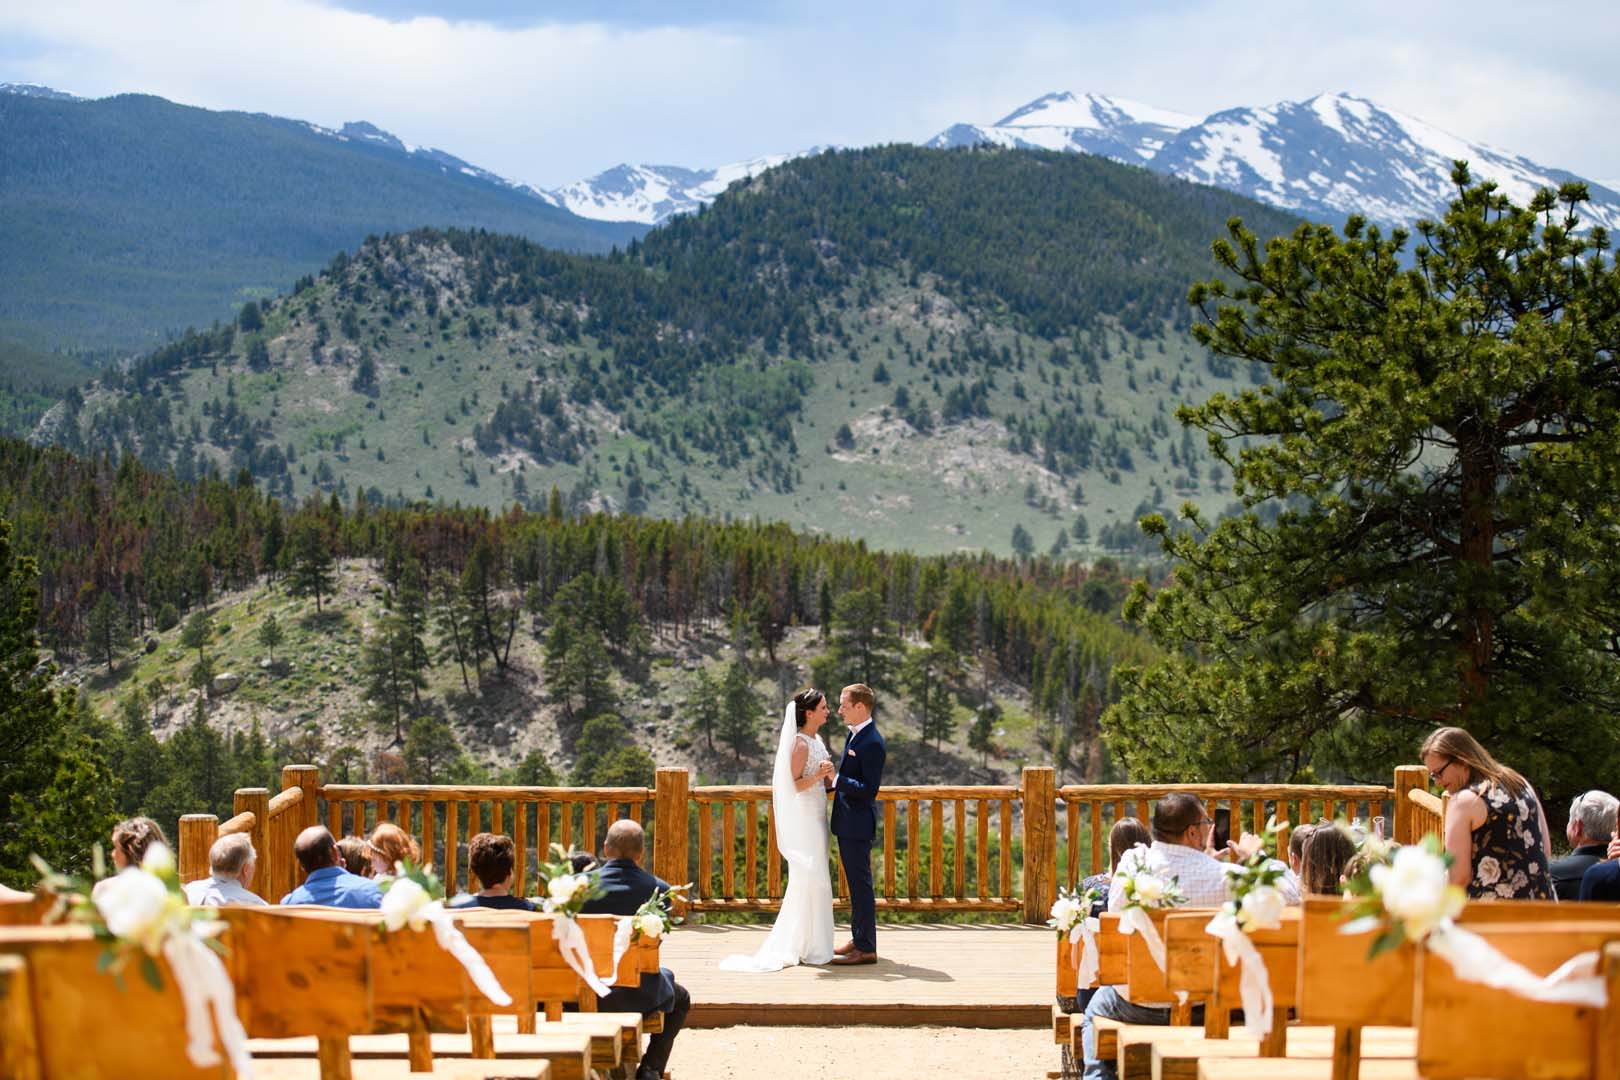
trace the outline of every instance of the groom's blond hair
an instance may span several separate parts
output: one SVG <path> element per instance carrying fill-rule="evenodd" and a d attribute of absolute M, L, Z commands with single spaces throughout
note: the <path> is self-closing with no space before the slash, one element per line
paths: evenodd
<path fill-rule="evenodd" d="M 875 710 L 875 695 L 868 685 L 861 683 L 846 685 L 842 692 L 849 695 L 851 703 L 864 705 L 870 710 Z"/>

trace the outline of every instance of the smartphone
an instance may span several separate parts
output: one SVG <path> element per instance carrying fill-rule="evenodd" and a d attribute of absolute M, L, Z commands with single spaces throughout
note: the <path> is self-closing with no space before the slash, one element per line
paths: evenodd
<path fill-rule="evenodd" d="M 1213 850 L 1220 852 L 1225 850 L 1230 840 L 1230 808 L 1217 808 L 1214 812 L 1214 831 L 1212 839 Z"/>

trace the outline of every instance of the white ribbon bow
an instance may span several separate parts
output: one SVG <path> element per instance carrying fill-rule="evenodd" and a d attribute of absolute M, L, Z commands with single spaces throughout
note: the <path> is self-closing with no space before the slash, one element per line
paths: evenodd
<path fill-rule="evenodd" d="M 1263 958 L 1247 933 L 1243 931 L 1234 915 L 1224 910 L 1207 923 L 1206 932 L 1220 940 L 1227 965 L 1240 964 L 1239 991 L 1244 1017 L 1244 1028 L 1251 1037 L 1264 1040 L 1270 1034 L 1274 1023 L 1274 999 L 1269 983 L 1269 973 Z"/>
<path fill-rule="evenodd" d="M 1122 934 L 1140 933 L 1156 965 L 1163 974 L 1166 968 L 1166 952 L 1164 943 L 1146 910 L 1139 906 L 1131 906 L 1122 910 L 1118 928 Z"/>
<path fill-rule="evenodd" d="M 1530 1001 L 1605 1008 L 1608 1000 L 1605 982 L 1597 973 L 1601 955 L 1596 951 L 1588 951 L 1573 957 L 1547 976 L 1539 977 L 1506 956 L 1479 935 L 1448 921 L 1437 926 L 1425 942 L 1429 951 L 1445 959 L 1459 978 L 1509 992 Z"/>
<path fill-rule="evenodd" d="M 513 1003 L 510 995 L 503 989 L 483 958 L 467 941 L 457 927 L 442 901 L 435 901 L 423 908 L 420 914 L 432 927 L 438 944 L 460 962 L 479 991 L 495 1005 L 507 1006 Z"/>
<path fill-rule="evenodd" d="M 612 988 L 595 973 L 584 932 L 573 917 L 555 912 L 552 922 L 552 932 L 564 960 L 587 984 L 598 997 L 605 997 Z M 617 921 L 613 945 L 612 967 L 607 977 L 609 982 L 617 981 L 620 961 L 628 949 L 633 928 L 631 917 L 622 917 Z"/>
<path fill-rule="evenodd" d="M 1071 963 L 1077 968 L 1077 987 L 1085 989 L 1095 982 L 1100 964 L 1096 936 L 1099 924 L 1097 919 L 1083 916 L 1067 934 L 1071 949 Z"/>
<path fill-rule="evenodd" d="M 187 1054 L 192 1064 L 200 1069 L 217 1066 L 221 1060 L 215 1046 L 214 1028 L 209 1019 L 210 1007 L 218 1026 L 219 1036 L 238 1080 L 252 1080 L 253 1072 L 247 1037 L 236 1013 L 234 987 L 219 958 L 196 933 L 183 932 L 169 935 L 162 944 L 162 951 L 171 969 L 184 1004 L 187 1036 Z"/>

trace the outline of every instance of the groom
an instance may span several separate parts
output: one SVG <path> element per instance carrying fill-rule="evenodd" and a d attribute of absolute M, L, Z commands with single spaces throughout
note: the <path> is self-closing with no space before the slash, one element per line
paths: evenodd
<path fill-rule="evenodd" d="M 872 718 L 875 700 L 872 690 L 864 684 L 853 684 L 842 689 L 838 711 L 849 731 L 837 776 L 831 822 L 831 833 L 838 838 L 839 855 L 850 890 L 852 941 L 837 949 L 831 965 L 876 964 L 875 904 L 870 863 L 870 852 L 876 828 L 875 798 L 879 790 L 886 754 L 886 745 Z"/>

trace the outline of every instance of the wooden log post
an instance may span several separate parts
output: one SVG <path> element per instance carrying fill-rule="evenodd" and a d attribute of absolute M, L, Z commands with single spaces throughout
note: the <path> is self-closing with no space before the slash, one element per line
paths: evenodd
<path fill-rule="evenodd" d="M 41 1080 L 42 1070 L 32 1000 L 33 996 L 29 969 L 23 956 L 0 954 L 0 1075 L 15 1080 Z"/>
<path fill-rule="evenodd" d="M 1421 765 L 1404 765 L 1396 768 L 1394 778 L 1394 805 L 1393 840 L 1403 845 L 1415 843 L 1422 838 L 1417 834 L 1416 809 L 1408 794 L 1412 790 L 1428 791 L 1429 779 L 1427 769 Z"/>
<path fill-rule="evenodd" d="M 319 823 L 318 804 L 319 778 L 318 769 L 312 765 L 289 765 L 282 768 L 282 790 L 300 789 L 302 796 L 297 808 L 291 810 L 291 816 L 282 832 L 286 849 L 273 853 L 291 873 L 289 890 L 302 884 L 306 876 L 302 866 L 297 863 L 294 853 L 294 843 L 301 830 Z"/>
<path fill-rule="evenodd" d="M 209 850 L 218 836 L 218 820 L 215 814 L 189 814 L 181 817 L 179 824 L 178 849 L 178 866 L 181 883 L 186 883 L 210 876 Z"/>
<path fill-rule="evenodd" d="M 654 819 L 655 828 L 653 860 L 655 874 L 671 885 L 678 886 L 690 881 L 688 857 L 688 802 L 690 787 L 690 774 L 685 768 L 658 768 L 656 773 Z M 673 913 L 684 916 L 687 904 L 677 899 Z"/>
<path fill-rule="evenodd" d="M 269 793 L 267 788 L 238 788 L 233 797 L 233 814 L 238 815 L 248 811 L 254 814 L 254 824 L 249 834 L 258 865 L 254 877 L 253 892 L 271 904 L 279 900 L 279 895 L 271 895 L 271 880 L 266 859 L 269 810 Z"/>
<path fill-rule="evenodd" d="M 1045 923 L 1055 897 L 1054 884 L 1056 861 L 1055 822 L 1056 817 L 1055 804 L 1056 797 L 1055 770 L 1050 767 L 1024 767 L 1022 778 L 1023 848 L 1023 886 L 1024 918 L 1027 923 Z"/>

